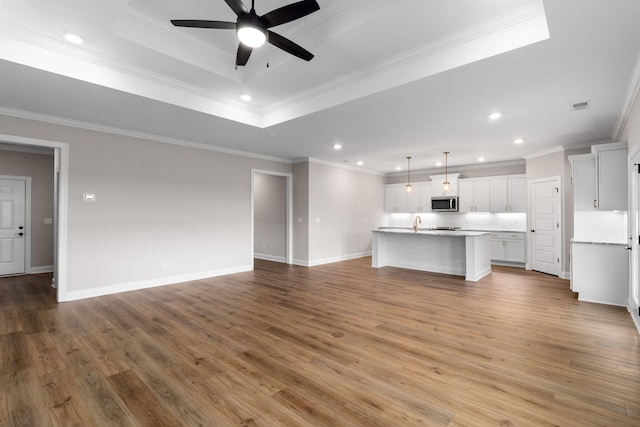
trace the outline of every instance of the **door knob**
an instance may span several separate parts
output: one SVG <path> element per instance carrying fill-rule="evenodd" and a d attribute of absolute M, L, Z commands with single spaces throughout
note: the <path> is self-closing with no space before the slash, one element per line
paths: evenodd
<path fill-rule="evenodd" d="M 25 234 L 21 232 L 20 233 L 16 233 L 16 236 L 22 236 Z"/>
<path fill-rule="evenodd" d="M 535 231 L 536 230 L 532 229 L 531 232 L 534 233 Z"/>

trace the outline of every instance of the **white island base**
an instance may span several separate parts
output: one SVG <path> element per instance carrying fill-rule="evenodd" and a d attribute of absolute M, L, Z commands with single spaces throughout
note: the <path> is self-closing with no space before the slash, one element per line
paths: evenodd
<path fill-rule="evenodd" d="M 372 230 L 372 267 L 377 268 L 388 266 L 455 275 L 464 276 L 466 281 L 477 281 L 491 273 L 491 263 L 490 232 L 457 231 L 420 231 L 416 233 L 412 230 Z"/>

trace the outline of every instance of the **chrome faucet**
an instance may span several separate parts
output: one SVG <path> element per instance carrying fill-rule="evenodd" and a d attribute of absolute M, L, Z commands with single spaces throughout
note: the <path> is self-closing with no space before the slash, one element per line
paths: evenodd
<path fill-rule="evenodd" d="M 418 223 L 422 223 L 421 217 L 418 215 L 417 215 L 414 220 L 413 227 L 415 233 L 417 233 L 418 229 Z"/>

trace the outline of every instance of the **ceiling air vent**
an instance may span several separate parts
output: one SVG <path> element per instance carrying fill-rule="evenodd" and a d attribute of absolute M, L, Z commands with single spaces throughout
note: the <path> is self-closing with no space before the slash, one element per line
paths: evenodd
<path fill-rule="evenodd" d="M 583 102 L 579 102 L 572 104 L 572 110 L 576 111 L 578 110 L 582 110 L 590 107 L 590 101 L 581 101 Z"/>

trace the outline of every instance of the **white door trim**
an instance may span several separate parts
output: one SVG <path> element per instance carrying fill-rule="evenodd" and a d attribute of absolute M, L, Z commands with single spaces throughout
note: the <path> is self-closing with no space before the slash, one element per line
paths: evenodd
<path fill-rule="evenodd" d="M 256 174 L 260 174 L 285 177 L 286 179 L 286 234 L 286 264 L 292 264 L 293 238 L 293 174 L 291 173 L 276 172 L 267 170 L 255 169 L 251 168 L 251 224 L 251 265 L 253 270 L 254 264 L 253 260 L 255 251 L 254 244 L 254 232 L 255 234 L 254 225 L 254 180 Z"/>
<path fill-rule="evenodd" d="M 640 242 L 638 242 L 638 236 L 640 236 L 640 201 L 638 197 L 640 181 L 640 176 L 638 171 L 640 162 L 640 152 L 637 148 L 633 153 L 630 153 L 628 166 L 629 176 L 629 196 L 628 227 L 629 243 L 628 247 L 631 248 L 629 268 L 629 291 L 628 308 L 633 314 L 640 305 L 640 288 L 640 267 L 639 260 Z"/>
<path fill-rule="evenodd" d="M 31 273 L 31 236 L 32 232 L 31 213 L 31 201 L 32 181 L 32 177 L 24 176 L 0 175 L 0 179 L 25 181 L 25 223 L 24 225 L 26 229 L 25 235 L 24 272 L 27 274 Z"/>
<path fill-rule="evenodd" d="M 56 281 L 58 302 L 66 301 L 67 285 L 68 245 L 68 196 L 69 154 L 69 144 L 63 142 L 25 137 L 12 135 L 0 134 L 0 141 L 21 145 L 45 147 L 54 149 L 54 164 L 57 165 L 59 170 L 54 170 L 54 174 L 58 174 L 57 196 L 54 201 L 56 207 L 54 224 L 55 246 L 54 251 L 56 254 L 54 261 L 54 276 Z"/>
<path fill-rule="evenodd" d="M 558 255 L 560 260 L 559 264 L 559 277 L 563 277 L 564 254 L 565 243 L 566 245 L 563 229 L 564 221 L 563 223 L 564 202 L 562 182 L 562 176 L 552 176 L 544 178 L 528 179 L 527 182 L 527 200 L 529 201 L 528 205 L 527 220 L 527 255 L 526 270 L 532 270 L 532 261 L 533 241 L 531 233 L 532 227 L 532 223 L 531 225 L 533 210 L 531 204 L 532 203 L 531 190 L 532 185 L 549 181 L 557 181 L 560 195 L 559 218 L 560 247 Z"/>

